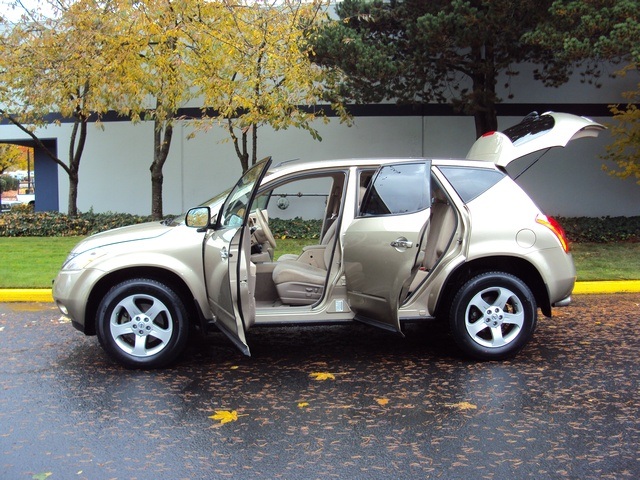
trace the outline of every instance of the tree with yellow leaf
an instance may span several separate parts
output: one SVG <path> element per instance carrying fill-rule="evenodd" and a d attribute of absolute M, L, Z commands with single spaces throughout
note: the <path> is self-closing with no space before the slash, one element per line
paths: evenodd
<path fill-rule="evenodd" d="M 8 144 L 0 144 L 0 175 L 11 169 L 15 169 L 26 168 L 27 160 L 26 162 L 27 156 L 26 147 L 22 147 L 18 145 Z"/>
<path fill-rule="evenodd" d="M 150 120 L 154 123 L 153 159 L 150 167 L 152 192 L 151 211 L 153 218 L 160 219 L 163 215 L 163 168 L 170 150 L 174 125 L 177 120 L 178 110 L 197 95 L 197 91 L 192 88 L 185 74 L 185 59 L 190 46 L 189 20 L 199 16 L 200 9 L 208 3 L 197 0 L 141 0 L 133 3 L 122 0 L 121 7 L 122 15 L 128 19 L 120 25 L 119 42 L 126 51 L 119 65 L 120 81 L 112 87 L 119 92 L 123 102 L 115 108 L 120 112 L 131 114 L 133 121 Z M 211 18 L 211 28 L 216 28 L 215 18 Z"/>
<path fill-rule="evenodd" d="M 135 2 L 124 0 L 49 0 L 55 18 L 45 18 L 34 12 L 26 11 L 20 22 L 5 29 L 0 46 L 0 104 L 4 105 L 0 114 L 30 136 L 70 177 L 68 214 L 77 215 L 77 196 L 80 164 L 90 119 L 99 120 L 101 115 L 110 110 L 131 117 L 133 121 L 150 120 L 154 121 L 154 139 L 153 160 L 150 167 L 152 189 L 151 212 L 154 218 L 162 218 L 162 170 L 168 155 L 178 109 L 194 96 L 182 69 L 184 49 L 188 48 L 183 19 L 198 11 L 199 0 L 143 0 Z M 39 140 L 35 128 L 61 123 L 68 118 L 73 122 L 68 161 L 64 162 Z M 52 119 L 52 111 L 60 115 Z"/>
<path fill-rule="evenodd" d="M 640 185 L 640 107 L 640 82 L 636 90 L 627 92 L 623 94 L 629 102 L 626 106 L 616 105 L 610 106 L 610 110 L 616 123 L 609 126 L 614 141 L 606 147 L 607 153 L 604 158 L 617 163 L 617 169 L 604 167 L 609 173 L 623 179 L 635 177 L 636 183 Z M 640 70 L 640 52 L 637 64 L 628 67 L 618 74 L 624 75 L 627 71 Z"/>
<path fill-rule="evenodd" d="M 327 0 L 272 0 L 261 2 L 250 0 L 221 0 L 202 3 L 200 16 L 191 18 L 192 47 L 188 64 L 192 85 L 198 88 L 202 96 L 205 121 L 201 126 L 219 124 L 226 128 L 244 172 L 258 160 L 258 128 L 267 125 L 276 130 L 292 127 L 305 129 L 316 139 L 321 139 L 313 124 L 317 119 L 327 120 L 326 110 L 314 108 L 318 103 L 327 102 L 344 120 L 348 117 L 342 104 L 331 100 L 338 74 L 336 70 L 321 67 L 312 62 L 310 40 L 317 30 L 324 11 L 328 4 Z"/>
<path fill-rule="evenodd" d="M 69 180 L 68 213 L 72 216 L 77 215 L 77 200 L 80 164 L 87 136 L 87 126 L 91 118 L 99 120 L 101 114 L 108 110 L 111 98 L 105 85 L 109 85 L 112 61 L 116 51 L 112 39 L 113 24 L 117 19 L 114 8 L 114 2 L 107 0 L 50 0 L 49 3 L 54 14 L 52 19 L 44 17 L 36 11 L 26 11 L 17 24 L 10 24 L 2 19 L 3 26 L 0 41 L 0 115 L 30 136 L 38 147 L 49 156 L 67 173 Z M 59 124 L 66 119 L 70 119 L 73 125 L 69 143 L 67 162 L 63 161 L 57 153 L 47 148 L 36 133 L 36 128 Z"/>
<path fill-rule="evenodd" d="M 20 168 L 21 164 L 26 164 L 26 153 L 23 148 L 17 145 L 5 144 L 0 144 L 0 195 L 3 191 L 12 189 L 19 182 L 10 177 L 6 177 L 1 176 L 8 170 L 11 169 Z"/>

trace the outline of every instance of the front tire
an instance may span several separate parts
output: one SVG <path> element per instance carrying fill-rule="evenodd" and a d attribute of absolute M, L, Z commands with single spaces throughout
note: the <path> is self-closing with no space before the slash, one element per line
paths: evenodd
<path fill-rule="evenodd" d="M 189 330 L 187 313 L 183 303 L 178 294 L 168 286 L 158 281 L 140 278 L 125 281 L 112 287 L 101 301 L 96 315 L 96 332 L 101 345 L 114 360 L 128 368 L 152 369 L 167 366 L 179 356 L 186 346 Z"/>
<path fill-rule="evenodd" d="M 475 276 L 462 286 L 454 298 L 450 313 L 450 326 L 454 339 L 460 348 L 469 356 L 483 360 L 500 360 L 513 357 L 526 345 L 532 336 L 537 322 L 537 309 L 534 296 L 528 286 L 521 280 L 513 275 L 501 272 L 489 272 Z"/>

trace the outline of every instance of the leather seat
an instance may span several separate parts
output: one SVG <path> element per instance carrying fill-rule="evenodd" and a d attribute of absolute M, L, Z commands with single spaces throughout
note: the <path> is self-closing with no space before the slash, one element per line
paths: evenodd
<path fill-rule="evenodd" d="M 314 266 L 303 262 L 289 261 L 277 262 L 272 275 L 273 280 L 282 303 L 288 305 L 309 305 L 314 303 L 320 299 L 323 293 L 328 272 L 327 269 Z M 330 265 L 334 242 L 332 242 L 325 247 L 323 255 L 324 265 Z"/>
<path fill-rule="evenodd" d="M 336 232 L 337 225 L 338 221 L 334 220 L 325 233 L 323 237 L 318 245 L 314 245 L 304 248 L 311 249 L 318 249 L 321 247 L 325 247 L 333 242 Z M 283 254 L 278 258 L 277 262 L 286 261 L 296 261 L 302 256 L 299 254 Z"/>

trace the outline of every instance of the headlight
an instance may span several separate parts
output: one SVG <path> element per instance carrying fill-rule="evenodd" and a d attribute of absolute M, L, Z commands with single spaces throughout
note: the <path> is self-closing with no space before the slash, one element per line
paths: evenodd
<path fill-rule="evenodd" d="M 103 249 L 98 249 L 96 250 L 90 250 L 79 254 L 75 254 L 71 253 L 67 258 L 61 269 L 65 271 L 74 270 L 80 270 L 86 268 L 97 259 L 103 257 L 108 253 Z"/>

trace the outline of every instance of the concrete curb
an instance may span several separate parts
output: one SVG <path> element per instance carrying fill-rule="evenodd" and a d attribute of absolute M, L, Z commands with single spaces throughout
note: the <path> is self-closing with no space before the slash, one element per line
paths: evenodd
<path fill-rule="evenodd" d="M 573 290 L 573 294 L 596 294 L 619 293 L 640 293 L 640 280 L 631 280 L 629 281 L 601 281 L 581 282 L 577 282 Z"/>
<path fill-rule="evenodd" d="M 52 291 L 51 289 L 0 289 L 0 303 L 19 302 L 53 302 Z"/>
<path fill-rule="evenodd" d="M 640 280 L 631 280 L 629 281 L 605 281 L 577 282 L 573 291 L 573 295 L 588 294 L 634 293 L 640 293 Z M 51 289 L 0 289 L 0 303 L 21 302 L 53 302 L 52 293 Z"/>

